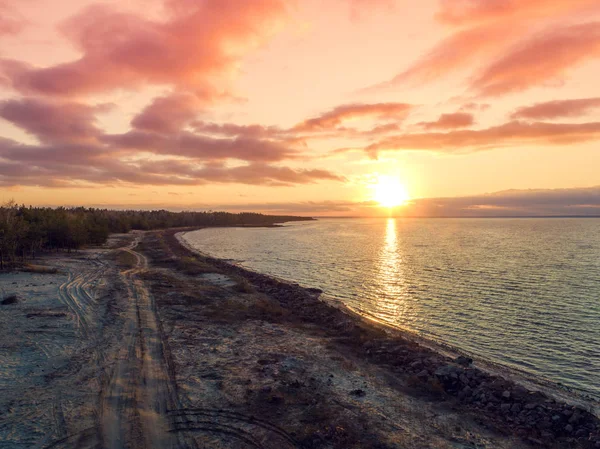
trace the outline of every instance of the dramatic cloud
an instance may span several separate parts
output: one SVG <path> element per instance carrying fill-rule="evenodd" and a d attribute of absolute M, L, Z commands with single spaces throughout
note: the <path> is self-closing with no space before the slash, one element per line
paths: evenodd
<path fill-rule="evenodd" d="M 290 134 L 290 131 L 273 126 L 253 125 L 240 125 L 229 123 L 220 124 L 200 121 L 196 121 L 191 124 L 195 131 L 200 134 L 204 134 L 234 137 L 261 138 L 280 137 L 285 136 Z"/>
<path fill-rule="evenodd" d="M 157 98 L 131 121 L 132 128 L 166 134 L 175 133 L 182 129 L 185 125 L 194 119 L 203 105 L 201 101 L 195 96 L 188 94 L 174 94 L 169 96 Z"/>
<path fill-rule="evenodd" d="M 576 10 L 584 9 L 591 6 L 598 6 L 596 0 L 529 0 L 525 2 L 518 0 L 441 0 L 441 7 L 437 17 L 443 22 L 455 25 L 461 25 L 493 21 L 522 20 L 528 18 L 539 18 L 556 16 Z"/>
<path fill-rule="evenodd" d="M 172 10 L 171 19 L 165 22 L 155 22 L 136 15 L 121 13 L 104 6 L 92 6 L 68 21 L 62 28 L 71 41 L 84 55 L 78 60 L 45 68 L 38 68 L 11 61 L 3 61 L 0 68 L 11 81 L 14 88 L 25 94 L 73 95 L 101 92 L 119 88 L 131 88 L 147 83 L 174 85 L 205 91 L 234 70 L 241 57 L 270 37 L 287 12 L 284 0 L 265 0 L 258 2 L 238 0 L 207 0 L 200 2 L 165 2 Z"/>
<path fill-rule="evenodd" d="M 533 38 L 514 49 L 502 58 L 488 67 L 471 85 L 474 90 L 483 95 L 495 95 L 524 90 L 547 81 L 561 77 L 570 69 L 587 59 L 600 57 L 600 22 L 591 22 L 560 28 L 553 28 Z"/>
<path fill-rule="evenodd" d="M 480 216 L 484 217 L 505 216 L 600 216 L 600 186 L 587 188 L 541 190 L 512 190 L 483 195 L 449 198 L 417 199 L 403 210 L 404 215 L 430 217 L 473 217 Z"/>
<path fill-rule="evenodd" d="M 389 80 L 363 90 L 364 93 L 401 86 L 407 83 L 427 83 L 460 69 L 472 69 L 471 64 L 484 62 L 491 68 L 479 78 L 475 87 L 487 94 L 496 94 L 528 88 L 540 73 L 549 72 L 541 77 L 542 82 L 560 75 L 564 70 L 588 57 L 597 57 L 596 45 L 586 39 L 597 40 L 593 28 L 598 26 L 592 23 L 586 28 L 580 25 L 550 33 L 537 41 L 530 39 L 531 32 L 545 25 L 551 30 L 555 30 L 554 18 L 568 22 L 600 12 L 600 4 L 595 0 L 533 0 L 525 2 L 517 0 L 442 0 L 438 18 L 443 23 L 455 27 L 453 32 L 413 65 Z M 507 81 L 512 87 L 498 85 L 486 86 L 498 72 L 506 70 L 505 64 L 516 70 L 521 61 L 525 62 L 520 74 L 515 74 L 513 80 Z M 516 82 L 519 76 L 524 76 L 525 80 L 520 86 Z M 535 56 L 532 60 L 527 59 L 529 55 Z M 580 43 L 584 48 L 577 48 Z M 555 46 L 559 51 L 552 51 Z M 494 64 L 499 59 L 498 66 Z"/>
<path fill-rule="evenodd" d="M 484 26 L 471 29 L 462 30 L 445 39 L 412 66 L 394 77 L 390 80 L 364 89 L 364 93 L 396 87 L 408 82 L 415 83 L 424 83 L 432 81 L 454 70 L 462 68 L 499 47 L 504 47 L 517 37 L 517 30 L 512 26 L 508 27 L 502 26 Z"/>
<path fill-rule="evenodd" d="M 458 112 L 459 113 L 442 114 L 438 120 L 433 122 L 423 122 L 419 124 L 421 126 L 426 129 L 448 129 L 469 127 L 475 123 L 473 115 L 468 113 L 464 113 Z"/>
<path fill-rule="evenodd" d="M 102 136 L 101 140 L 114 148 L 132 150 L 136 152 L 151 152 L 155 154 L 181 156 L 206 161 L 217 161 L 229 159 L 235 159 L 254 162 L 258 161 L 265 162 L 280 161 L 299 157 L 298 151 L 278 142 L 268 140 L 242 137 L 236 138 L 216 138 L 201 136 L 187 132 L 181 132 L 177 134 L 166 136 L 149 132 L 137 131 L 131 131 L 125 134 Z"/>
<path fill-rule="evenodd" d="M 35 136 L 42 142 L 72 142 L 89 141 L 97 137 L 102 132 L 95 126 L 95 115 L 98 111 L 98 108 L 76 103 L 69 102 L 63 103 L 46 101 L 33 98 L 27 98 L 16 100 L 9 100 L 0 102 L 0 117 L 1 117 Z"/>
<path fill-rule="evenodd" d="M 414 106 L 403 103 L 378 103 L 376 104 L 354 104 L 338 106 L 332 110 L 314 118 L 305 121 L 294 128 L 295 130 L 300 132 L 329 130 L 334 129 L 341 125 L 346 121 L 358 119 L 369 118 L 388 120 L 403 120 Z"/>
<path fill-rule="evenodd" d="M 10 35 L 18 33 L 24 27 L 24 22 L 22 18 L 15 12 L 14 8 L 8 0 L 0 0 L 0 36 L 5 35 Z"/>
<path fill-rule="evenodd" d="M 320 181 L 343 181 L 343 178 L 327 170 L 309 169 L 295 169 L 258 162 L 240 166 L 228 167 L 222 163 L 208 162 L 204 163 L 195 159 L 169 159 L 157 161 L 145 160 L 121 160 L 110 156 L 104 148 L 92 146 L 59 145 L 31 146 L 0 138 L 0 186 L 28 185 L 32 186 L 71 187 L 81 185 L 115 185 L 124 183 L 146 185 L 201 185 L 209 183 L 237 183 L 255 185 L 284 186 L 313 183 Z"/>
<path fill-rule="evenodd" d="M 600 122 L 573 124 L 560 124 L 539 122 L 529 123 L 514 121 L 502 125 L 480 130 L 458 130 L 447 132 L 438 132 L 403 134 L 389 137 L 373 144 L 366 148 L 367 153 L 372 155 L 381 150 L 425 150 L 447 152 L 464 152 L 518 145 L 564 145 L 589 141 L 600 140 Z"/>
<path fill-rule="evenodd" d="M 540 120 L 567 117 L 578 117 L 586 114 L 594 109 L 600 108 L 600 98 L 588 98 L 584 99 L 561 100 L 538 103 L 534 105 L 520 108 L 512 114 L 512 118 L 517 119 L 529 119 Z"/>
<path fill-rule="evenodd" d="M 449 198 L 428 198 L 416 199 L 394 211 L 400 216 L 427 217 L 487 217 L 510 216 L 600 216 L 600 186 L 588 188 L 541 190 L 513 190 L 481 195 Z M 331 215 L 348 216 L 381 215 L 382 210 L 375 201 L 308 201 L 292 203 L 257 203 L 251 205 L 250 209 L 267 213 L 283 213 L 325 216 Z M 249 204 L 232 204 L 212 206 L 214 208 L 236 212 L 249 210 Z"/>

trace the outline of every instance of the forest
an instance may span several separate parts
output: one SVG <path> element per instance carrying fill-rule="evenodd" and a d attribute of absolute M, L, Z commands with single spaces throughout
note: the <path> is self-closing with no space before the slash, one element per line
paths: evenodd
<path fill-rule="evenodd" d="M 126 233 L 132 230 L 150 230 L 177 227 L 242 226 L 261 225 L 271 225 L 285 222 L 311 220 L 311 218 L 303 217 L 266 215 L 255 213 L 199 212 L 172 212 L 164 210 L 147 211 L 135 210 L 115 210 L 79 207 L 74 208 L 26 207 L 12 201 L 0 207 L 0 270 L 34 258 L 43 251 L 75 250 L 87 245 L 104 245 L 110 233 Z"/>

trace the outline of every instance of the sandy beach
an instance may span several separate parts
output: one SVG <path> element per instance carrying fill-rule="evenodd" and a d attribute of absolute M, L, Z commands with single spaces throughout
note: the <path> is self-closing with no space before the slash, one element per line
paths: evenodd
<path fill-rule="evenodd" d="M 2 447 L 111 448 L 441 448 L 600 447 L 599 421 L 593 415 L 479 370 L 464 359 L 447 358 L 413 341 L 352 316 L 319 300 L 319 291 L 284 282 L 194 253 L 177 242 L 178 229 L 114 236 L 105 247 L 47 256 L 40 263 L 57 268 L 57 273 L 0 273 L 1 298 L 16 297 L 0 307 L 0 437 Z"/>

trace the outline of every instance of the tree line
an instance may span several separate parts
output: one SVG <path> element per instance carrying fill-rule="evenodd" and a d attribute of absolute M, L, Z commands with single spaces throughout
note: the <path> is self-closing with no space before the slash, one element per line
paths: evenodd
<path fill-rule="evenodd" d="M 164 210 L 147 211 L 133 210 L 119 211 L 115 210 L 79 207 L 73 208 L 25 207 L 12 201 L 0 207 L 0 269 L 4 269 L 6 265 L 13 265 L 34 258 L 41 251 L 74 250 L 86 245 L 104 245 L 110 233 L 126 233 L 132 230 L 151 230 L 178 227 L 270 225 L 291 221 L 311 220 L 305 217 L 263 215 L 257 213 L 197 212 L 172 212 Z"/>

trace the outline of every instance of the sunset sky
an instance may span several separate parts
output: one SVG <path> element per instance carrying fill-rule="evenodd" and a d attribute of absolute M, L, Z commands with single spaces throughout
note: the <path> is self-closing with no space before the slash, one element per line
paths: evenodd
<path fill-rule="evenodd" d="M 76 205 L 143 208 L 256 210 L 265 212 L 322 215 L 383 215 L 388 212 L 377 203 L 375 186 L 384 176 L 400 184 L 411 198 L 393 212 L 402 215 L 457 215 L 600 214 L 600 4 L 599 0 L 118 0 L 0 0 L 0 200 L 39 205 Z"/>

